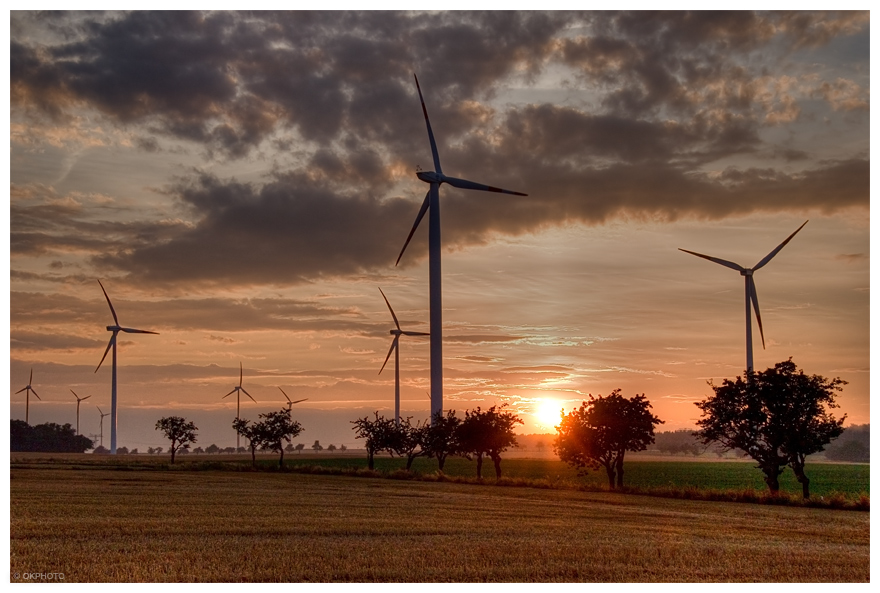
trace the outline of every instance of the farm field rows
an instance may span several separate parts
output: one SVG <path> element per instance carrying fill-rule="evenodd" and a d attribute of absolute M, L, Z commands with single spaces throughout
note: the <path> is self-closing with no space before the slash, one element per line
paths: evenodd
<path fill-rule="evenodd" d="M 834 510 L 678 500 L 611 493 L 488 487 L 289 473 L 192 471 L 123 471 L 95 468 L 78 471 L 49 467 L 11 469 L 11 572 L 63 573 L 65 582 L 244 582 L 431 582 L 450 581 L 473 582 L 688 582 L 692 581 L 829 582 L 867 582 L 869 578 L 870 513 Z"/>

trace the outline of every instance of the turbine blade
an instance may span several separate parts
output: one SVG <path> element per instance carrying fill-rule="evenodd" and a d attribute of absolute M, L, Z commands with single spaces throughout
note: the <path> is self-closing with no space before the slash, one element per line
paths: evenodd
<path fill-rule="evenodd" d="M 304 399 L 297 400 L 289 403 L 296 404 L 305 401 L 307 401 L 308 398 L 304 398 Z"/>
<path fill-rule="evenodd" d="M 221 398 L 222 399 L 224 399 L 236 391 L 236 389 L 234 389 L 228 393 Z"/>
<path fill-rule="evenodd" d="M 74 395 L 79 402 L 81 399 L 71 388 L 70 390 Z"/>
<path fill-rule="evenodd" d="M 30 390 L 31 394 L 32 393 L 36 396 L 38 400 L 42 400 L 41 399 L 37 393 L 32 387 Z"/>
<path fill-rule="evenodd" d="M 243 388 L 241 388 L 241 391 L 245 393 L 254 403 L 257 403 L 255 399 Z"/>
<path fill-rule="evenodd" d="M 99 407 L 96 406 L 96 407 L 101 415 L 102 416 L 104 416 L 104 414 Z"/>
<path fill-rule="evenodd" d="M 435 172 L 442 175 L 442 172 L 439 157 L 435 140 L 427 112 L 425 104 L 416 75 L 414 73 L 414 76 L 422 107 L 424 116 L 426 121 L 427 129 L 433 157 Z"/>
<path fill-rule="evenodd" d="M 100 362 L 95 371 L 95 374 L 98 371 L 106 358 L 107 354 L 114 343 L 118 332 L 114 332 L 110 339 Z"/>
<path fill-rule="evenodd" d="M 117 316 L 112 304 L 100 280 L 98 280 L 99 284 L 101 287 L 110 308 L 114 321 L 117 326 L 119 325 Z"/>
<path fill-rule="evenodd" d="M 526 196 L 529 194 L 507 190 L 462 179 L 444 176 L 443 180 L 450 185 L 457 188 L 495 192 L 522 196 Z"/>
<path fill-rule="evenodd" d="M 23 388 L 16 392 L 14 393 L 16 394 L 20 393 L 26 390 L 30 386 L 25 386 L 27 387 Z"/>
<path fill-rule="evenodd" d="M 81 401 L 83 401 L 90 398 L 92 396 L 91 395 L 81 398 L 80 402 Z"/>
<path fill-rule="evenodd" d="M 430 189 L 426 194 L 425 198 L 412 228 L 398 257 L 395 266 L 399 264 L 403 254 L 419 224 L 429 207 L 429 203 Z"/>
<path fill-rule="evenodd" d="M 403 331 L 402 333 L 403 335 L 412 336 L 428 336 L 431 334 L 427 332 L 413 332 Z"/>
<path fill-rule="evenodd" d="M 795 231 L 777 247 L 772 251 L 764 258 L 757 264 L 753 268 L 753 270 L 757 270 L 764 266 L 798 233 L 808 221 L 808 219 Z"/>
<path fill-rule="evenodd" d="M 29 380 L 28 385 L 32 385 L 33 371 L 31 368 L 30 372 L 30 376 Z"/>
<path fill-rule="evenodd" d="M 281 390 L 285 397 L 288 401 L 288 402 L 292 402 L 291 401 L 290 399 L 286 393 L 283 389 L 279 387 L 280 391 Z"/>
<path fill-rule="evenodd" d="M 240 364 L 240 378 L 239 387 L 241 387 L 243 379 L 243 369 L 241 361 Z"/>
<path fill-rule="evenodd" d="M 752 302 L 759 327 L 760 332 L 762 341 L 762 347 L 766 349 L 763 333 L 762 322 L 758 302 L 755 284 L 754 282 L 754 278 L 752 275 L 750 282 L 750 297 Z"/>
<path fill-rule="evenodd" d="M 150 331 L 146 330 L 142 330 L 131 328 L 120 328 L 120 331 L 122 331 L 126 333 L 134 333 L 151 334 L 158 335 L 158 332 Z"/>
<path fill-rule="evenodd" d="M 386 296 L 385 296 L 383 291 L 379 288 L 380 292 L 382 295 L 387 305 L 395 323 L 397 329 L 400 330 L 400 326 L 397 318 Z"/>
<path fill-rule="evenodd" d="M 719 258 L 714 257 L 683 249 L 679 248 L 679 250 L 683 251 L 719 264 L 724 266 L 741 272 L 746 269 L 741 266 L 733 262 Z"/>
<path fill-rule="evenodd" d="M 395 337 L 392 342 L 392 343 L 385 360 L 378 374 L 382 374 L 381 373 L 384 369 L 389 359 L 391 354 L 396 346 L 398 341 L 398 337 Z"/>

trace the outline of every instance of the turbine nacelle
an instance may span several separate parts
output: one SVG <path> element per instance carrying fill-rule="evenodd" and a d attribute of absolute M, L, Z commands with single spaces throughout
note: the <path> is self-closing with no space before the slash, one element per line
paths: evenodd
<path fill-rule="evenodd" d="M 418 171 L 416 174 L 419 179 L 424 182 L 429 183 L 435 183 L 440 184 L 444 182 L 444 177 L 440 175 L 433 171 Z"/>
<path fill-rule="evenodd" d="M 753 276 L 755 270 L 748 268 L 741 270 L 740 273 L 743 276 Z"/>

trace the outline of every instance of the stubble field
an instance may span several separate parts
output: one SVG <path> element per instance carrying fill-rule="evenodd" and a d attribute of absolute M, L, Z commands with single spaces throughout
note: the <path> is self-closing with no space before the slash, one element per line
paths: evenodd
<path fill-rule="evenodd" d="M 291 473 L 192 471 L 123 471 L 98 468 L 74 470 L 48 466 L 44 468 L 12 468 L 10 481 L 11 571 L 15 573 L 63 573 L 65 582 L 447 582 L 692 582 L 869 582 L 870 515 L 866 512 L 680 500 L 612 493 L 435 483 Z"/>

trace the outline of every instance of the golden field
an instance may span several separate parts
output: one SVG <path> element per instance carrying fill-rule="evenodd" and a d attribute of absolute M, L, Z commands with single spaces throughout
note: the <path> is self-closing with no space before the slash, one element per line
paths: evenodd
<path fill-rule="evenodd" d="M 270 472 L 127 470 L 49 465 L 36 468 L 13 467 L 10 480 L 11 572 L 16 573 L 63 573 L 65 582 L 693 582 L 869 582 L 870 513 L 866 512 L 668 499 L 625 494 Z"/>

